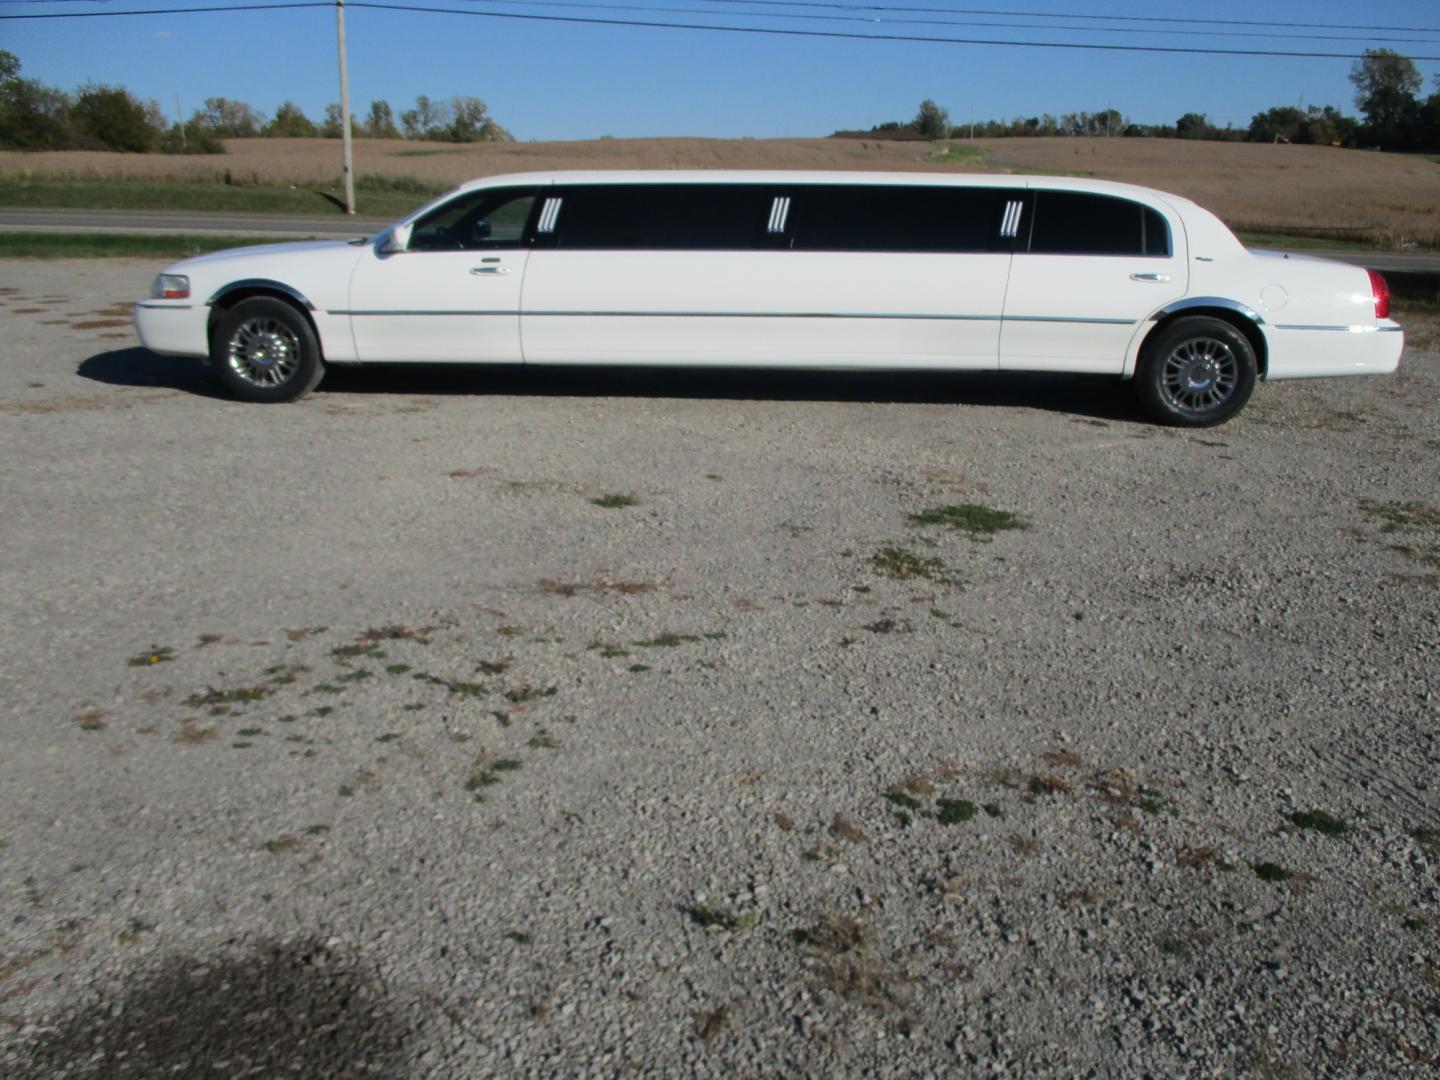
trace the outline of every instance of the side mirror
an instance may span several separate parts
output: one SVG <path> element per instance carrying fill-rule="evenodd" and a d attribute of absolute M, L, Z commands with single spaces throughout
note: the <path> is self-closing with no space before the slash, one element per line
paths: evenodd
<path fill-rule="evenodd" d="M 380 254 L 394 254 L 407 250 L 412 230 L 411 224 L 407 223 L 393 226 L 382 241 L 379 250 Z"/>

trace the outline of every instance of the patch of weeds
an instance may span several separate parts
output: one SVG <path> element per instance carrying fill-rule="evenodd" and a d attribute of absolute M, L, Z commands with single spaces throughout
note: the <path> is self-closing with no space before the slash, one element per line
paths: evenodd
<path fill-rule="evenodd" d="M 336 681 L 344 683 L 359 682 L 373 677 L 373 673 L 366 669 L 358 669 L 337 677 Z"/>
<path fill-rule="evenodd" d="M 1404 929 L 1415 932 L 1426 931 L 1432 929 L 1434 925 L 1432 921 L 1425 917 L 1420 917 L 1412 916 L 1404 919 L 1401 924 Z"/>
<path fill-rule="evenodd" d="M 1030 796 L 1046 796 L 1070 792 L 1074 789 L 1068 782 L 1061 778 L 1050 774 L 1036 774 L 1025 780 L 1024 789 Z"/>
<path fill-rule="evenodd" d="M 491 767 L 495 772 L 502 772 L 517 771 L 523 767 L 523 762 L 515 759 L 501 759 L 494 761 Z"/>
<path fill-rule="evenodd" d="M 119 944 L 127 946 L 137 944 L 144 934 L 156 929 L 153 925 L 133 917 L 127 921 L 126 928 L 117 935 L 117 940 Z"/>
<path fill-rule="evenodd" d="M 254 727 L 249 727 L 238 730 L 235 734 L 239 737 L 249 738 L 264 735 L 265 733 L 263 729 Z"/>
<path fill-rule="evenodd" d="M 1191 943 L 1182 938 L 1168 937 L 1161 940 L 1160 945 L 1161 950 L 1167 955 L 1182 959 L 1190 956 L 1192 952 Z"/>
<path fill-rule="evenodd" d="M 801 853 L 801 860 L 808 862 L 831 862 L 839 858 L 840 852 L 835 848 L 826 845 L 822 846 L 818 845 Z"/>
<path fill-rule="evenodd" d="M 1183 868 L 1194 869 L 1199 869 L 1209 865 L 1218 865 L 1221 861 L 1221 851 L 1219 847 L 1208 845 L 1199 847 L 1184 847 L 1178 854 L 1176 858 L 1176 865 Z"/>
<path fill-rule="evenodd" d="M 358 642 L 350 645 L 337 646 L 331 650 L 332 657 L 339 661 L 344 661 L 361 656 L 376 659 L 381 659 L 385 657 L 385 652 L 373 643 L 363 642 Z"/>
<path fill-rule="evenodd" d="M 967 800 L 955 800 L 942 798 L 937 800 L 938 813 L 937 819 L 941 825 L 954 825 L 970 821 L 975 817 L 978 809 L 976 804 Z"/>
<path fill-rule="evenodd" d="M 314 687 L 311 692 L 316 693 L 329 694 L 333 695 L 343 693 L 344 688 L 332 683 L 322 683 Z"/>
<path fill-rule="evenodd" d="M 773 812 L 772 819 L 777 827 L 784 831 L 789 832 L 795 830 L 796 824 L 790 816 L 782 811 L 777 810 Z"/>
<path fill-rule="evenodd" d="M 870 593 L 872 590 L 870 586 L 864 585 L 856 585 L 850 587 L 853 592 L 864 594 Z"/>
<path fill-rule="evenodd" d="M 1359 499 L 1360 509 L 1368 515 L 1382 522 L 1381 533 L 1436 531 L 1440 529 L 1440 509 L 1432 508 L 1419 501 L 1383 501 Z"/>
<path fill-rule="evenodd" d="M 266 669 L 261 673 L 270 677 L 269 682 L 275 685 L 287 685 L 295 683 L 301 674 L 309 673 L 312 669 L 309 665 L 301 664 L 288 665 L 279 664 Z"/>
<path fill-rule="evenodd" d="M 104 713 L 99 708 L 92 708 L 78 715 L 76 719 L 81 729 L 87 731 L 97 731 L 104 730 L 107 726 L 103 719 Z"/>
<path fill-rule="evenodd" d="M 983 804 L 982 809 L 987 816 L 993 818 L 1003 818 L 1004 814 L 1002 808 L 994 802 Z"/>
<path fill-rule="evenodd" d="M 729 911 L 719 908 L 697 903 L 682 909 L 693 923 L 704 928 L 718 928 L 728 932 L 742 932 L 753 927 L 758 920 L 758 912 L 753 910 L 738 915 Z"/>
<path fill-rule="evenodd" d="M 648 640 L 634 642 L 634 646 L 648 648 L 676 647 L 682 644 L 699 642 L 701 638 L 696 635 L 679 634 L 667 632 Z"/>
<path fill-rule="evenodd" d="M 192 693 L 184 702 L 187 706 L 196 708 L 210 706 L 257 702 L 267 697 L 274 692 L 270 687 L 262 686 L 222 689 L 207 687 L 205 692 Z"/>
<path fill-rule="evenodd" d="M 965 533 L 972 539 L 984 541 L 994 534 L 1006 530 L 1024 529 L 1026 525 L 1016 514 L 978 504 L 966 504 L 933 507 L 916 514 L 909 515 L 909 523 L 914 526 L 942 526 Z"/>
<path fill-rule="evenodd" d="M 329 626 L 316 626 L 296 629 L 288 629 L 284 631 L 288 640 L 292 642 L 298 642 L 310 637 L 328 632 Z"/>
<path fill-rule="evenodd" d="M 510 667 L 510 662 L 502 660 L 494 661 L 480 661 L 477 666 L 476 670 L 492 676 L 501 674 Z"/>
<path fill-rule="evenodd" d="M 643 673 L 651 670 L 650 666 L 638 663 L 629 666 L 627 670 L 632 673 Z"/>
<path fill-rule="evenodd" d="M 338 794 L 343 797 L 353 797 L 354 793 L 354 789 L 349 784 L 342 784 L 338 790 Z"/>
<path fill-rule="evenodd" d="M 401 737 L 396 733 L 388 732 L 376 737 L 375 741 L 379 743 L 389 743 L 397 740 Z"/>
<path fill-rule="evenodd" d="M 402 706 L 403 711 L 411 712 L 420 711 L 427 707 L 425 703 L 409 703 Z"/>
<path fill-rule="evenodd" d="M 638 505 L 640 501 L 634 494 L 626 493 L 608 493 L 590 500 L 591 504 L 604 508 L 624 508 Z"/>
<path fill-rule="evenodd" d="M 1298 829 L 1316 831 L 1326 836 L 1334 837 L 1343 835 L 1350 830 L 1346 821 L 1321 810 L 1313 810 L 1305 812 L 1296 812 L 1289 815 L 1289 819 Z"/>
<path fill-rule="evenodd" d="M 1258 877 L 1265 881 L 1276 883 L 1287 882 L 1295 876 L 1293 871 L 1288 870 L 1275 862 L 1264 862 L 1251 864 L 1251 868 Z"/>
<path fill-rule="evenodd" d="M 506 699 L 515 704 L 522 704 L 543 698 L 553 697 L 557 692 L 558 688 L 554 686 L 539 688 L 529 684 L 506 691 L 504 695 Z"/>
<path fill-rule="evenodd" d="M 902 1003 L 901 989 L 911 980 L 905 971 L 889 967 L 873 952 L 873 930 L 856 920 L 847 916 L 827 915 L 814 925 L 792 931 L 791 940 L 809 954 L 817 963 L 816 972 L 819 985 L 841 997 L 885 1010 L 896 1008 Z"/>
<path fill-rule="evenodd" d="M 1071 751 L 1066 750 L 1050 751 L 1041 754 L 1041 760 L 1054 767 L 1077 768 L 1083 766 L 1083 761 Z"/>
<path fill-rule="evenodd" d="M 198 636 L 195 648 L 198 649 L 205 648 L 211 645 L 219 643 L 223 640 L 223 635 L 211 633 L 204 633 Z"/>
<path fill-rule="evenodd" d="M 1007 838 L 1007 842 L 1017 855 L 1027 858 L 1035 854 L 1040 849 L 1040 842 L 1036 839 L 1018 834 L 1013 834 Z"/>
<path fill-rule="evenodd" d="M 127 662 L 128 666 L 137 667 L 144 667 L 153 666 L 160 663 L 173 661 L 175 657 L 173 647 L 152 645 L 146 652 L 129 658 Z"/>
<path fill-rule="evenodd" d="M 396 676 L 405 674 L 411 671 L 411 666 L 403 663 L 388 664 L 385 669 L 386 673 L 392 675 Z"/>
<path fill-rule="evenodd" d="M 939 609 L 929 609 L 929 614 L 931 617 L 943 620 L 949 620 L 952 616 L 951 614 Z"/>
<path fill-rule="evenodd" d="M 920 811 L 924 804 L 918 799 L 902 790 L 893 787 L 882 793 L 884 798 L 895 805 L 913 811 Z"/>
<path fill-rule="evenodd" d="M 491 715 L 501 727 L 509 727 L 511 724 L 511 718 L 508 712 L 497 710 L 492 710 Z"/>
<path fill-rule="evenodd" d="M 261 849 L 271 854 L 280 854 L 294 851 L 300 849 L 303 845 L 303 841 L 292 835 L 287 834 L 267 841 L 260 845 Z"/>
<path fill-rule="evenodd" d="M 323 824 L 315 824 L 304 828 L 305 834 L 313 836 L 327 834 L 330 830 L 330 826 Z"/>
<path fill-rule="evenodd" d="M 725 1029 L 729 1020 L 730 1006 L 723 1006 L 710 1011 L 695 1014 L 695 1028 L 697 1037 L 708 1047 Z"/>
<path fill-rule="evenodd" d="M 193 718 L 182 719 L 180 732 L 176 735 L 174 741 L 189 744 L 197 744 L 210 741 L 218 737 L 218 726 L 212 725 L 207 727 L 203 727 L 196 723 Z"/>
<path fill-rule="evenodd" d="M 1427 854 L 1433 855 L 1440 855 L 1440 830 L 1426 827 L 1416 827 L 1409 830 L 1408 835 L 1418 843 Z"/>
<path fill-rule="evenodd" d="M 862 628 L 868 632 L 877 634 L 902 633 L 912 632 L 912 628 L 907 620 L 899 620 L 888 616 L 866 625 Z"/>
<path fill-rule="evenodd" d="M 559 741 L 542 729 L 535 734 L 527 741 L 527 745 L 536 749 L 558 749 L 562 745 Z"/>
<path fill-rule="evenodd" d="M 598 651 L 603 658 L 616 658 L 630 655 L 628 650 L 617 644 L 609 643 L 597 639 L 587 646 L 588 650 Z"/>
<path fill-rule="evenodd" d="M 308 711 L 306 715 L 312 717 L 321 718 L 335 713 L 335 707 L 331 706 L 319 706 Z"/>
<path fill-rule="evenodd" d="M 869 842 L 869 837 L 854 823 L 837 813 L 833 817 L 828 829 L 830 835 L 851 843 L 864 844 Z"/>
<path fill-rule="evenodd" d="M 507 939 L 517 944 L 528 945 L 532 943 L 531 936 L 522 932 L 514 930 L 508 930 L 503 936 Z"/>
<path fill-rule="evenodd" d="M 414 629 L 404 625 L 395 624 L 381 627 L 368 628 L 357 640 L 361 643 L 372 643 L 382 641 L 414 641 L 423 645 L 431 644 L 431 636 L 439 627 L 428 626 Z"/>
<path fill-rule="evenodd" d="M 522 635 L 525 631 L 523 627 L 512 625 L 502 625 L 496 629 L 496 633 L 501 636 L 508 637 L 513 637 Z"/>
<path fill-rule="evenodd" d="M 814 527 L 785 522 L 780 524 L 780 528 L 788 533 L 793 538 L 799 539 L 806 534 L 814 531 Z"/>
<path fill-rule="evenodd" d="M 944 560 L 938 557 L 923 557 L 900 547 L 886 547 L 869 557 L 868 561 L 876 573 L 881 576 L 899 580 L 925 579 L 941 584 L 953 584 L 953 578 Z"/>
<path fill-rule="evenodd" d="M 254 744 L 248 741 L 236 741 L 231 744 L 232 748 L 239 749 L 251 748 Z"/>

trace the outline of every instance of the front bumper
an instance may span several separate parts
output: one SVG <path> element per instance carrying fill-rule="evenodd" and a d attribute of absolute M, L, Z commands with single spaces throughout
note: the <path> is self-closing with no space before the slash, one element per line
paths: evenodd
<path fill-rule="evenodd" d="M 209 346 L 207 333 L 209 306 L 161 300 L 138 301 L 133 307 L 134 323 L 141 345 L 157 354 L 202 357 L 208 356 Z"/>

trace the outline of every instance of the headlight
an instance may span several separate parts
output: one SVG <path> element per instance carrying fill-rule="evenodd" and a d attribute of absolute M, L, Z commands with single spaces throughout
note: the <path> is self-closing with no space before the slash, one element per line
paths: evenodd
<path fill-rule="evenodd" d="M 151 295 L 151 299 L 186 299 L 190 297 L 190 283 L 188 277 L 184 275 L 168 274 L 159 274 L 153 281 Z"/>

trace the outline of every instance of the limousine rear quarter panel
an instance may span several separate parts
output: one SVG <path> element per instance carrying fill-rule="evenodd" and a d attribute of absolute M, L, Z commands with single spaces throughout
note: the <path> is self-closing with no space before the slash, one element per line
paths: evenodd
<path fill-rule="evenodd" d="M 1143 389 L 1159 335 L 1175 346 L 1178 321 L 1201 333 L 1213 318 L 1239 333 L 1261 378 L 1393 372 L 1404 343 L 1367 273 L 1339 263 L 1248 252 L 1213 214 L 1177 195 L 1107 181 L 972 175 L 740 172 L 562 172 L 494 177 L 464 185 L 365 242 L 285 244 L 214 253 L 166 266 L 152 295 L 136 304 L 135 324 L 142 343 L 158 352 L 230 362 L 239 354 L 264 367 L 271 347 L 314 346 L 314 365 L 285 363 L 252 381 L 226 379 L 233 395 L 252 400 L 287 400 L 307 392 L 328 364 L 437 362 L 1090 372 L 1134 379 Z M 1163 423 L 1214 424 L 1233 414 L 1248 393 L 1242 372 L 1217 390 L 1185 383 L 1181 413 L 1142 402 Z M 228 316 L 252 299 L 277 303 L 264 326 Z M 1187 377 L 1203 383 L 1208 366 L 1196 360 Z"/>

